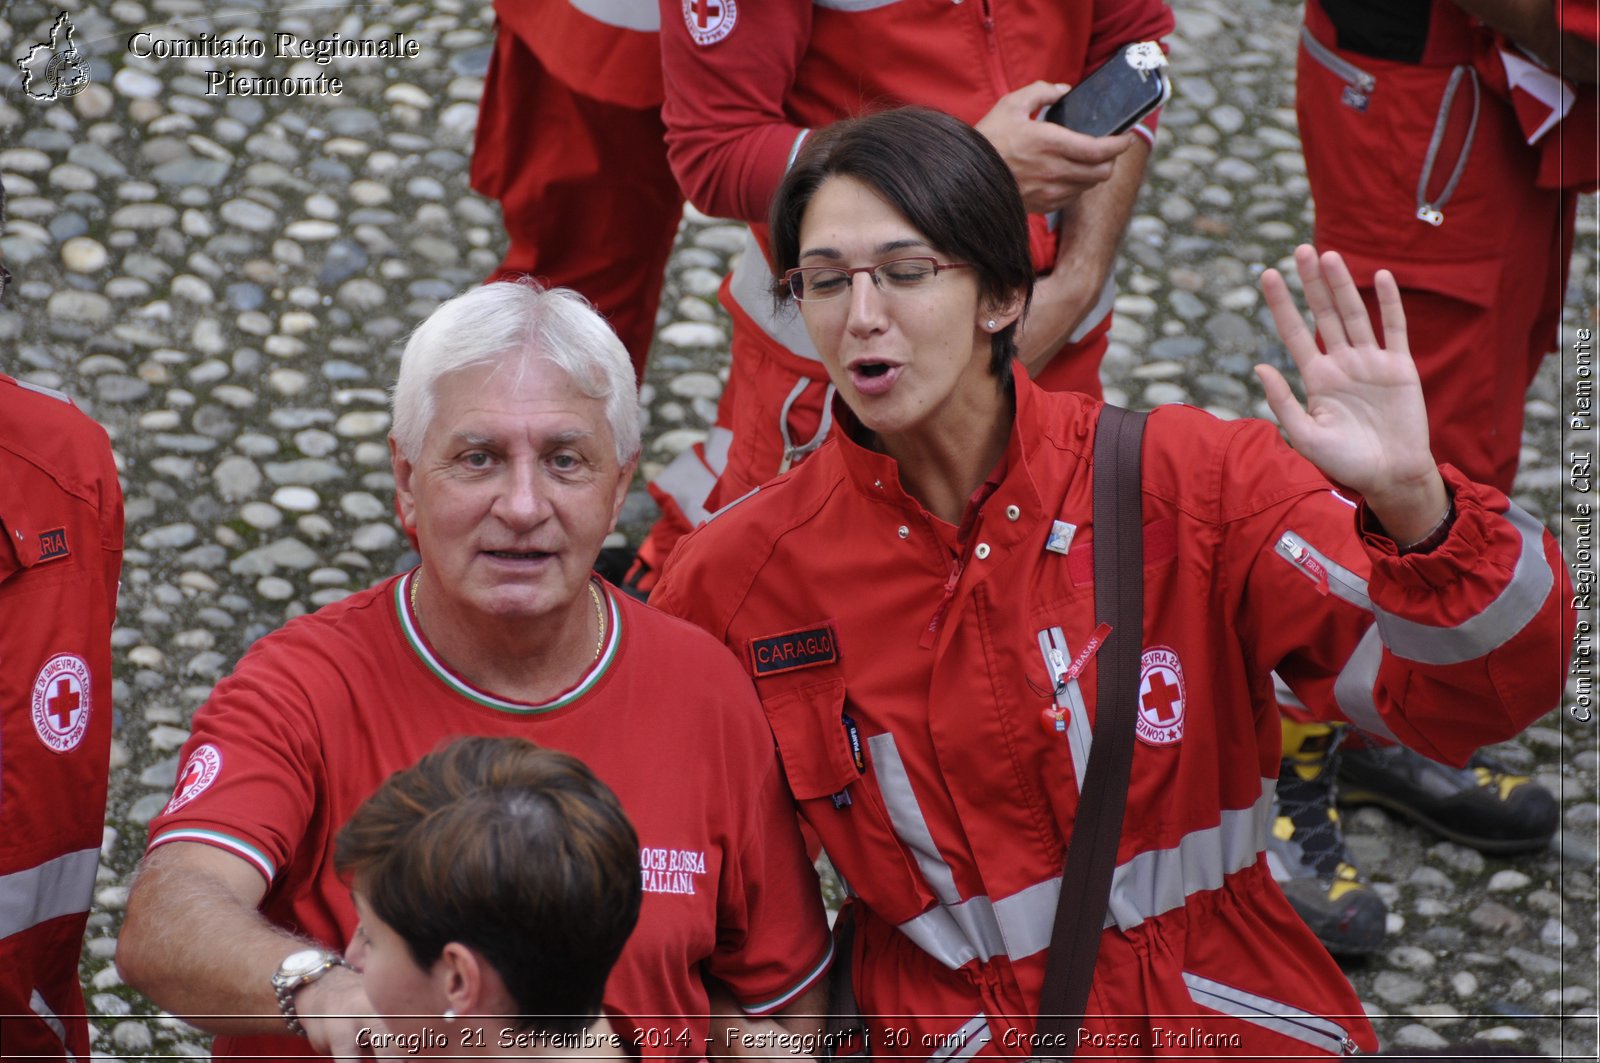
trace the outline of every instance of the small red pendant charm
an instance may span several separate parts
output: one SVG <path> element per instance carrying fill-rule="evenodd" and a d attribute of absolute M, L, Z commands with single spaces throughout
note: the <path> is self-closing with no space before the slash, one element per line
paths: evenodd
<path fill-rule="evenodd" d="M 1040 713 L 1041 728 L 1049 735 L 1064 734 L 1066 730 L 1067 710 L 1055 705 L 1048 705 Z"/>

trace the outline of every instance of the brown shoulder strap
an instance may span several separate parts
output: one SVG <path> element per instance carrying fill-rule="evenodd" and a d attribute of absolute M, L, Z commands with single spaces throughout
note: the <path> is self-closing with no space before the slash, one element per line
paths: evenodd
<path fill-rule="evenodd" d="M 1112 627 L 1099 655 L 1096 712 L 1091 754 L 1082 783 L 1076 818 L 1068 848 L 1039 1010 L 1037 1059 L 1072 1060 L 1092 981 L 1121 831 L 1133 749 L 1143 612 L 1143 544 L 1141 502 L 1141 442 L 1146 415 L 1106 404 L 1102 409 L 1095 437 L 1093 477 L 1093 548 L 1096 619 Z"/>

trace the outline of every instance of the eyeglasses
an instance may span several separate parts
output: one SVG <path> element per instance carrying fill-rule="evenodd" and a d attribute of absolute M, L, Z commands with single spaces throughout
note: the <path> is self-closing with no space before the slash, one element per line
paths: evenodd
<path fill-rule="evenodd" d="M 868 267 L 847 268 L 831 267 L 801 267 L 786 271 L 782 279 L 797 302 L 816 302 L 835 298 L 846 293 L 851 288 L 855 274 L 868 273 L 878 291 L 910 291 L 929 283 L 943 270 L 972 267 L 967 263 L 943 263 L 928 257 L 913 257 L 892 260 Z"/>

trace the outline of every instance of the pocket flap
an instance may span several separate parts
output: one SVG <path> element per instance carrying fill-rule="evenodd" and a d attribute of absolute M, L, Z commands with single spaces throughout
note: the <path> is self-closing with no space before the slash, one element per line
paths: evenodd
<path fill-rule="evenodd" d="M 775 737 L 785 772 L 795 797 L 800 800 L 826 797 L 845 789 L 859 778 L 843 722 L 845 688 L 842 678 L 834 677 L 763 696 L 763 706 Z"/>

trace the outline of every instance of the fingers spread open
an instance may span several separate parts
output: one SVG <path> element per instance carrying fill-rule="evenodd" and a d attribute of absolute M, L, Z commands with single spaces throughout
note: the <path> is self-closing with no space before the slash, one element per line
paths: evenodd
<path fill-rule="evenodd" d="M 1320 263 L 1323 275 L 1333 296 L 1347 340 L 1354 346 L 1377 346 L 1370 318 L 1359 291 L 1341 255 L 1330 251 L 1322 254 Z"/>
<path fill-rule="evenodd" d="M 1318 262 L 1318 257 L 1314 249 L 1308 245 L 1300 245 L 1295 252 L 1296 267 L 1301 279 L 1307 303 L 1312 313 L 1318 334 L 1325 350 L 1346 345 L 1347 341 L 1340 313 Z"/>
<path fill-rule="evenodd" d="M 1375 286 L 1384 337 L 1384 347 L 1392 353 L 1409 353 L 1406 321 L 1398 285 L 1392 273 L 1387 270 L 1379 270 L 1375 276 Z"/>
<path fill-rule="evenodd" d="M 1276 329 L 1287 350 L 1302 374 L 1304 374 L 1308 361 L 1319 356 L 1314 337 L 1307 327 L 1282 275 L 1275 269 L 1267 269 L 1262 276 L 1261 286 Z"/>
<path fill-rule="evenodd" d="M 1300 404 L 1285 378 L 1276 368 L 1263 364 L 1257 364 L 1254 370 L 1263 387 L 1268 404 L 1279 423 L 1289 435 L 1292 444 L 1304 424 L 1309 421 L 1309 416 Z"/>

